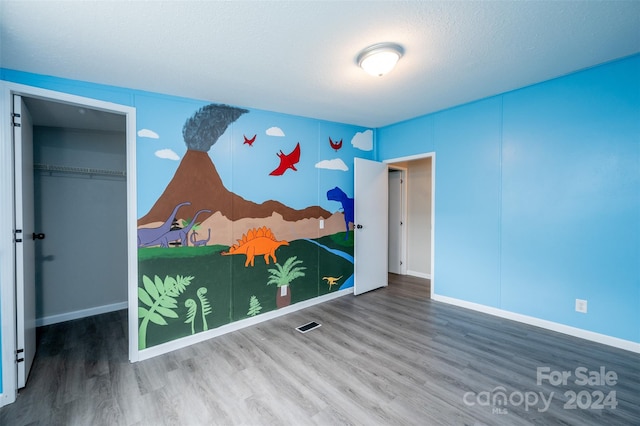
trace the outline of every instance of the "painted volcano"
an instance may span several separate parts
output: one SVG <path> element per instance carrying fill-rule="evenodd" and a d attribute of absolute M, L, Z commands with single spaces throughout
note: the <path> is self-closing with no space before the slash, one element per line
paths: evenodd
<path fill-rule="evenodd" d="M 211 237 L 207 244 L 233 245 L 248 229 L 265 226 L 270 228 L 279 239 L 290 241 L 307 238 L 316 238 L 344 231 L 344 215 L 341 211 L 333 214 L 317 205 L 300 210 L 293 209 L 277 201 L 270 200 L 260 204 L 249 201 L 230 191 L 225 187 L 209 155 L 204 151 L 187 150 L 175 174 L 160 197 L 146 215 L 138 219 L 138 227 L 144 228 L 157 226 L 168 219 L 176 205 L 189 201 L 191 205 L 181 206 L 174 219 L 190 220 L 200 210 L 208 210 L 212 212 L 199 214 L 197 221 L 201 224 L 198 232 L 197 239 L 205 237 L 211 233 Z"/>
<path fill-rule="evenodd" d="M 191 205 L 181 207 L 177 215 L 182 218 L 192 218 L 197 211 L 205 209 L 212 212 L 199 215 L 202 222 L 217 212 L 231 221 L 235 221 L 245 218 L 257 219 L 270 217 L 275 213 L 281 216 L 284 221 L 293 222 L 305 219 L 316 218 L 328 219 L 332 214 L 318 206 L 308 207 L 301 210 L 295 210 L 277 201 L 270 200 L 260 204 L 246 200 L 227 189 L 224 185 L 216 169 L 207 152 L 192 150 L 187 150 L 174 176 L 162 194 L 147 214 L 138 220 L 138 226 L 142 226 L 156 222 L 162 222 L 166 220 L 176 205 L 188 201 Z"/>
<path fill-rule="evenodd" d="M 249 228 L 268 226 L 280 240 L 291 240 L 305 238 L 314 238 L 340 232 L 345 216 L 341 213 L 332 214 L 317 205 L 300 210 L 293 209 L 277 201 L 269 200 L 260 204 L 246 200 L 226 188 L 207 152 L 232 123 L 248 111 L 243 109 L 220 104 L 210 104 L 199 109 L 185 123 L 182 130 L 183 138 L 188 149 L 173 177 L 162 194 L 147 214 L 138 220 L 138 227 L 155 227 L 169 220 L 183 219 L 189 221 L 201 210 L 209 211 L 197 216 L 200 232 L 192 231 L 192 243 L 230 245 L 236 242 Z M 177 206 L 186 202 L 191 204 L 179 207 L 174 218 L 169 217 Z M 208 236 L 206 240 L 201 239 L 204 235 Z"/>

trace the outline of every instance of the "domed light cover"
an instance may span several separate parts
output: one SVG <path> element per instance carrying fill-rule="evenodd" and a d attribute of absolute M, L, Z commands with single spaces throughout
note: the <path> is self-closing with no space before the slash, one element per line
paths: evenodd
<path fill-rule="evenodd" d="M 393 43 L 380 43 L 368 47 L 361 51 L 357 58 L 358 65 L 367 73 L 374 76 L 381 76 L 391 71 L 402 56 L 405 50 L 400 45 Z"/>

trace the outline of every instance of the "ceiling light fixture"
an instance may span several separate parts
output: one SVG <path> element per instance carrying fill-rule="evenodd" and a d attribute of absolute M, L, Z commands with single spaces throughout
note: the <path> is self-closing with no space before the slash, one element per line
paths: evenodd
<path fill-rule="evenodd" d="M 372 45 L 366 48 L 359 53 L 357 57 L 357 64 L 366 72 L 374 76 L 381 76 L 391 71 L 402 56 L 405 50 L 399 44 L 386 42 Z"/>

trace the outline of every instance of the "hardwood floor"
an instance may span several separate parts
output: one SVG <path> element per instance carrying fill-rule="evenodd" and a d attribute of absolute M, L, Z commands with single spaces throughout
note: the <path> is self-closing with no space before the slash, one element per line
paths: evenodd
<path fill-rule="evenodd" d="M 586 425 L 640 425 L 640 355 L 432 301 L 427 280 L 390 275 L 390 286 L 356 297 L 350 295 L 133 365 L 127 361 L 126 310 L 44 327 L 39 332 L 39 348 L 28 384 L 15 403 L 0 409 L 0 425 L 348 425 L 518 425 L 539 424 Z M 585 366 L 588 372 L 600 372 L 601 367 L 618 375 L 615 385 L 609 373 L 609 385 L 576 385 L 576 369 Z M 556 371 L 572 372 L 566 383 L 554 386 L 546 379 L 537 385 L 537 368 L 550 367 L 549 378 L 557 379 Z M 323 326 L 303 335 L 293 328 L 312 320 Z M 575 391 L 575 409 L 563 408 L 570 398 Z M 493 398 L 502 391 L 507 396 L 506 402 Z M 593 403 L 603 403 L 604 408 L 591 408 Z M 603 397 L 614 391 L 616 399 Z"/>

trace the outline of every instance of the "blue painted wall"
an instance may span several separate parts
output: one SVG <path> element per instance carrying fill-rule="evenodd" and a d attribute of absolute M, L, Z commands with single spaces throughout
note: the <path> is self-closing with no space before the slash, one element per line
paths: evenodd
<path fill-rule="evenodd" d="M 624 59 L 494 97 L 379 129 L 377 135 L 378 159 L 383 160 L 432 151 L 436 151 L 434 288 L 436 294 L 481 304 L 635 342 L 640 342 L 640 54 Z M 575 313 L 575 298 L 588 299 L 588 314 Z"/>

